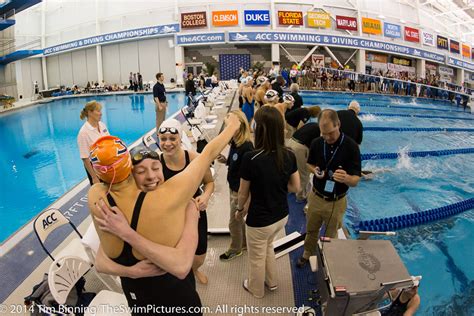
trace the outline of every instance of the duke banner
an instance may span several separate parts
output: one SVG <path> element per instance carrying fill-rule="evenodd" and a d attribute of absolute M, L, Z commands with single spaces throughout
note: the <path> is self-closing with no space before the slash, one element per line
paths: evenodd
<path fill-rule="evenodd" d="M 266 10 L 245 10 L 244 12 L 244 16 L 245 24 L 248 25 L 269 25 L 270 23 L 270 11 Z"/>

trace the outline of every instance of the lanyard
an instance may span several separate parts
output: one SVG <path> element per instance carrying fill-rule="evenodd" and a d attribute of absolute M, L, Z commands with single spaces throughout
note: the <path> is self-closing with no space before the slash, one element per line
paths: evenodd
<path fill-rule="evenodd" d="M 327 161 L 326 154 L 326 146 L 327 144 L 325 140 L 324 143 L 324 147 L 323 145 L 324 153 L 324 158 L 326 165 L 326 169 L 328 169 L 330 164 L 334 158 L 339 148 L 343 141 L 345 136 L 343 132 L 342 135 L 342 136 L 340 141 L 333 153 L 329 161 Z"/>

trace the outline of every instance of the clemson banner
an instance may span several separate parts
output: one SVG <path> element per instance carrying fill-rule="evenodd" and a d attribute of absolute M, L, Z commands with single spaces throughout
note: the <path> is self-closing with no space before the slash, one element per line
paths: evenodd
<path fill-rule="evenodd" d="M 366 18 L 363 17 L 362 20 L 362 30 L 364 33 L 378 35 L 382 34 L 382 30 L 381 21 L 376 19 Z"/>
<path fill-rule="evenodd" d="M 215 26 L 229 26 L 238 25 L 238 11 L 236 10 L 231 10 L 229 11 L 213 11 L 212 14 L 212 25 Z"/>

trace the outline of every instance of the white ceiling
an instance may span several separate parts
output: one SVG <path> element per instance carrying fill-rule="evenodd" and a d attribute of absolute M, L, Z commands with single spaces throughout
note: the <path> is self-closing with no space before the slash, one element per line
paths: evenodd
<path fill-rule="evenodd" d="M 474 44 L 474 0 L 419 0 L 419 5 L 420 13 L 424 14 L 433 19 L 433 25 L 435 30 L 439 33 L 444 33 L 448 35 L 454 36 L 464 42 L 470 44 Z M 407 2 L 413 3 L 413 1 L 408 0 Z"/>

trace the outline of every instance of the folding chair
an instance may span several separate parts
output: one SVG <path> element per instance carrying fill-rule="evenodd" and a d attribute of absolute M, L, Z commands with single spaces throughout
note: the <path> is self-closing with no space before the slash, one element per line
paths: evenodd
<path fill-rule="evenodd" d="M 100 244 L 100 240 L 94 225 L 94 223 L 91 223 L 88 228 L 81 241 L 82 244 L 88 257 L 88 262 L 95 266 L 96 257 Z M 94 270 L 96 272 L 96 276 L 106 285 L 108 289 L 116 292 L 123 293 L 120 278 L 112 275 L 104 274 L 98 272 Z"/>
<path fill-rule="evenodd" d="M 73 256 L 78 257 L 87 262 L 92 266 L 95 261 L 92 262 L 82 242 L 82 236 L 73 223 L 68 220 L 61 212 L 59 209 L 51 208 L 38 215 L 33 224 L 34 231 L 43 250 L 47 253 L 50 258 L 54 261 L 58 258 Z M 54 257 L 48 249 L 46 248 L 45 243 L 48 237 L 53 231 L 67 224 L 70 225 L 79 238 L 73 238 L 71 242 L 68 244 Z M 94 273 L 99 280 L 102 281 L 107 288 L 113 289 L 115 284 L 112 285 L 108 282 L 94 269 Z"/>
<path fill-rule="evenodd" d="M 61 226 L 69 224 L 75 232 L 79 238 L 74 238 L 57 256 L 58 258 L 69 255 L 75 255 L 87 261 L 88 257 L 81 242 L 82 235 L 79 232 L 73 223 L 66 218 L 59 209 L 51 208 L 38 215 L 33 224 L 34 231 L 43 249 L 54 262 L 55 259 L 45 246 L 44 244 L 50 234 Z"/>
<path fill-rule="evenodd" d="M 193 114 L 192 112 L 187 112 L 188 107 L 187 109 L 186 107 L 181 109 L 181 112 L 186 121 L 189 126 L 190 127 L 193 138 L 196 143 L 201 140 L 205 140 L 209 142 L 209 138 L 207 134 L 200 128 L 202 121 L 201 119 L 193 119 L 191 118 Z"/>
<path fill-rule="evenodd" d="M 157 152 L 161 152 L 161 149 L 159 145 L 159 141 L 157 135 L 156 128 L 153 128 L 153 129 L 146 133 L 142 138 L 142 143 L 147 147 Z"/>
<path fill-rule="evenodd" d="M 90 263 L 78 257 L 72 256 L 66 256 L 54 261 L 50 266 L 48 277 L 48 284 L 52 295 L 58 304 L 66 304 L 69 294 L 76 284 L 92 267 Z M 109 306 L 110 308 L 128 306 L 128 305 L 125 295 L 105 290 L 101 290 L 94 298 L 89 305 L 85 315 L 91 315 L 90 311 L 98 312 L 94 315 L 106 315 L 110 314 L 110 311 L 106 310 L 105 305 Z M 131 315 L 128 313 L 114 314 L 115 315 L 122 315 L 126 316 Z M 113 309 L 114 311 L 120 309 Z"/>
<path fill-rule="evenodd" d="M 50 266 L 48 274 L 48 283 L 51 294 L 57 303 L 62 305 L 66 303 L 69 294 L 79 280 L 90 270 L 92 266 L 89 262 L 85 261 L 81 258 L 74 256 L 66 256 L 54 261 Z"/>

